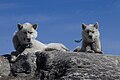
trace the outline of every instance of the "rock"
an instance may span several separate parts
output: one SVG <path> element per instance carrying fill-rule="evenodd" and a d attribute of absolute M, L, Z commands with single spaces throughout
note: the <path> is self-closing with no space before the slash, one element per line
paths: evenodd
<path fill-rule="evenodd" d="M 30 53 L 27 55 L 20 55 L 16 62 L 12 63 L 11 64 L 11 70 L 14 75 L 15 72 L 15 75 L 7 76 L 2 76 L 0 79 L 0 80 L 4 79 L 2 80 L 119 80 L 120 78 L 120 57 L 118 56 L 110 56 L 102 54 L 87 53 L 81 52 L 66 52 L 58 51 L 54 50 L 56 51 L 46 51 L 42 52 Z M 24 66 L 21 65 L 25 64 L 24 65 Z M 28 73 L 25 72 L 29 71 L 28 72 Z M 6 60 L 5 58 L 4 60 Z M 1 77 L 1 73 L 0 75 Z"/>
<path fill-rule="evenodd" d="M 17 75 L 22 76 L 27 76 L 29 74 L 34 75 L 36 68 L 36 57 L 35 53 L 27 53 L 29 54 L 20 55 L 18 56 L 15 62 L 11 63 L 12 64 L 11 69 L 11 71 L 14 76 L 19 76 Z M 23 73 L 23 74 L 22 75 L 22 73 Z"/>
<path fill-rule="evenodd" d="M 78 53 L 74 53 L 66 52 L 68 53 L 60 52 L 52 51 L 54 52 L 49 52 L 37 53 L 37 59 L 39 63 L 42 63 L 42 59 L 41 61 L 42 58 L 45 59 L 46 62 L 43 61 L 44 63 L 44 67 L 41 68 L 40 65 L 42 64 L 38 64 L 38 71 L 41 71 L 37 73 L 41 74 L 39 75 L 44 75 L 44 78 L 42 77 L 39 78 L 44 80 L 46 77 L 47 79 L 48 80 L 88 80 L 86 79 L 93 80 L 111 80 L 120 79 L 120 57 L 111 56 L 107 56 L 100 54 L 92 54 Z M 44 72 L 47 72 L 48 76 L 45 76 L 46 73 Z"/>
<path fill-rule="evenodd" d="M 7 58 L 3 56 L 0 56 L 0 77 L 3 76 L 8 76 L 10 72 L 10 66 L 9 62 Z"/>

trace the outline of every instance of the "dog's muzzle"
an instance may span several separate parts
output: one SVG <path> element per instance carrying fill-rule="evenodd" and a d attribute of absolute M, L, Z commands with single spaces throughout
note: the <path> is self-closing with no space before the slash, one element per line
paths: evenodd
<path fill-rule="evenodd" d="M 31 48 L 32 47 L 32 43 L 28 43 L 27 45 L 26 43 L 26 48 Z"/>

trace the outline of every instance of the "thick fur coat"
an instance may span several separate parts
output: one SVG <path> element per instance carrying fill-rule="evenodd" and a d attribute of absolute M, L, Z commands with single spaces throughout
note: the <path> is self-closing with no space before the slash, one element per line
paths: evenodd
<path fill-rule="evenodd" d="M 100 37 L 100 33 L 98 27 L 99 29 L 99 26 L 98 21 L 96 24 L 92 24 L 86 25 L 87 24 L 82 24 L 82 48 L 80 50 L 81 52 L 85 52 L 96 53 L 102 53 L 101 44 Z"/>

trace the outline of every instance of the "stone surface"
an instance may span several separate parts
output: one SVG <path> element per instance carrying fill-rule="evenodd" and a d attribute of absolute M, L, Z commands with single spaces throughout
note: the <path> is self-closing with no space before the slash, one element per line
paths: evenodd
<path fill-rule="evenodd" d="M 102 54 L 84 53 L 78 52 L 80 53 L 74 52 L 70 52 L 52 51 L 46 51 L 44 52 L 38 52 L 34 54 L 32 53 L 28 53 L 31 55 L 21 55 L 19 59 L 16 62 L 12 63 L 12 67 L 11 67 L 13 71 L 12 73 L 14 73 L 17 75 L 13 75 L 9 76 L 5 75 L 1 77 L 0 77 L 0 80 L 120 80 L 120 57 L 118 56 L 111 56 Z M 20 66 L 25 63 L 27 65 L 25 66 Z M 26 74 L 27 69 L 31 71 L 27 73 Z M 2 60 L 4 61 L 5 60 L 6 62 L 6 59 Z M 20 69 L 22 70 L 19 70 Z M 1 73 L 1 70 L 0 72 Z M 1 76 L 1 74 L 0 75 Z"/>
<path fill-rule="evenodd" d="M 25 76 L 29 75 L 33 76 L 35 74 L 36 66 L 36 57 L 35 53 L 27 53 L 29 54 L 20 55 L 18 56 L 15 62 L 11 63 L 12 64 L 11 67 L 11 71 L 13 76 Z"/>
<path fill-rule="evenodd" d="M 3 76 L 8 76 L 10 73 L 10 65 L 8 59 L 7 60 L 4 56 L 0 56 L 0 77 Z"/>

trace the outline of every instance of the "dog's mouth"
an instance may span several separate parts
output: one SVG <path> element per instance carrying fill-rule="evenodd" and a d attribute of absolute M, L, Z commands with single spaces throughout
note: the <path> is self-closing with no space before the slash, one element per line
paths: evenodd
<path fill-rule="evenodd" d="M 32 47 L 32 43 L 28 43 L 27 45 L 26 43 L 26 48 L 31 48 Z"/>
<path fill-rule="evenodd" d="M 91 38 L 90 39 L 89 37 L 88 42 L 93 43 L 95 42 L 95 39 Z"/>
<path fill-rule="evenodd" d="M 26 39 L 25 37 L 24 40 L 25 41 L 28 43 L 32 42 L 31 41 L 31 39 L 29 38 Z"/>

